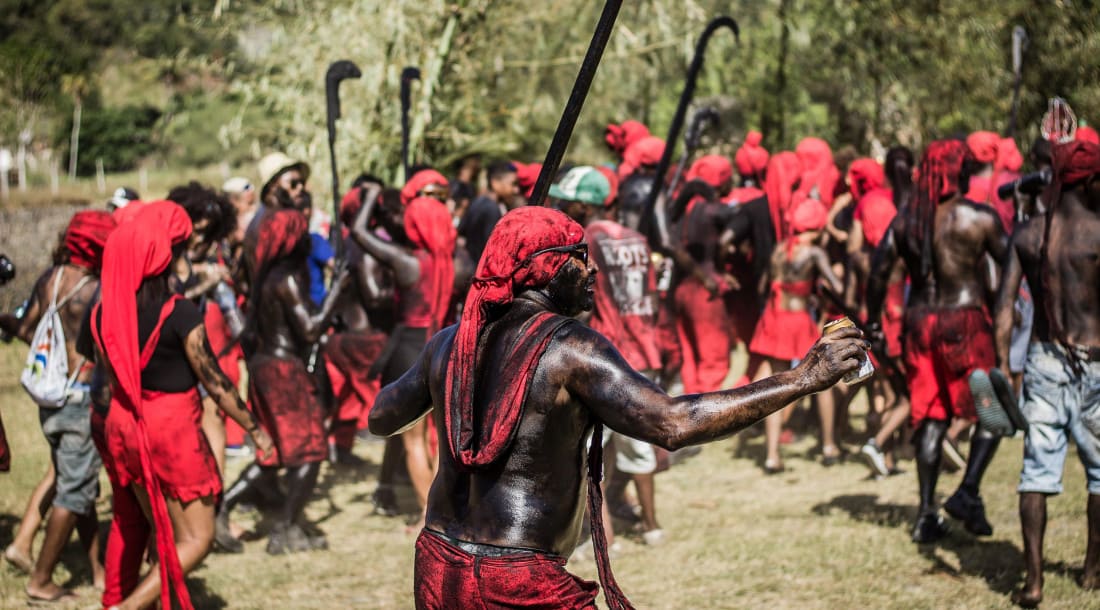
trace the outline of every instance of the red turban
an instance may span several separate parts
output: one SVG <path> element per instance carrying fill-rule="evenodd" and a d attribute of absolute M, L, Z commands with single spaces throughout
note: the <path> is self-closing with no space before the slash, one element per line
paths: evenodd
<path fill-rule="evenodd" d="M 772 156 L 767 167 L 767 175 L 765 185 L 765 193 L 767 197 L 777 241 L 782 241 L 787 235 L 788 230 L 786 220 L 788 211 L 792 206 L 795 187 L 800 177 L 801 165 L 795 153 L 785 151 Z"/>
<path fill-rule="evenodd" d="M 407 205 L 415 198 L 419 195 L 421 190 L 430 185 L 439 185 L 445 187 L 449 186 L 448 180 L 436 170 L 429 169 L 425 169 L 418 172 L 410 178 L 401 191 L 401 201 L 403 205 Z"/>
<path fill-rule="evenodd" d="M 961 141 L 952 139 L 932 142 L 926 149 L 917 172 L 917 177 L 919 192 L 923 192 L 933 204 L 937 204 L 945 198 L 957 193 L 959 189 L 959 176 L 963 162 L 968 158 L 968 146 Z"/>
<path fill-rule="evenodd" d="M 99 210 L 85 210 L 74 214 L 65 232 L 64 242 L 70 256 L 69 262 L 74 265 L 97 271 L 101 268 L 102 264 L 103 251 L 109 236 L 117 226 L 114 218 L 110 212 Z"/>
<path fill-rule="evenodd" d="M 624 151 L 622 164 L 619 165 L 618 176 L 622 180 L 634 173 L 639 167 L 649 165 L 657 165 L 663 155 L 665 146 L 664 139 L 652 136 L 648 136 L 634 142 Z"/>
<path fill-rule="evenodd" d="M 525 164 L 517 162 L 512 162 L 516 169 L 516 178 L 518 186 L 525 197 L 531 197 L 535 185 L 542 168 L 542 163 L 535 163 Z"/>
<path fill-rule="evenodd" d="M 766 168 L 769 158 L 769 152 L 760 145 L 763 135 L 757 131 L 750 131 L 746 136 L 743 144 L 737 151 L 734 158 L 739 173 L 742 177 L 755 176 Z"/>
<path fill-rule="evenodd" d="M 404 228 L 407 236 L 416 247 L 427 252 L 431 259 L 431 269 L 422 269 L 421 273 L 430 273 L 430 282 L 425 296 L 430 302 L 433 325 L 432 332 L 441 328 L 448 313 L 454 284 L 454 263 L 453 258 L 457 234 L 447 207 L 439 201 L 430 197 L 417 197 L 408 204 L 404 216 Z"/>
<path fill-rule="evenodd" d="M 546 252 L 533 257 L 535 253 L 548 248 L 580 244 L 584 238 L 584 229 L 564 214 L 550 208 L 530 206 L 516 209 L 504 215 L 491 234 L 473 280 L 458 327 L 446 373 L 444 422 L 451 455 L 460 468 L 471 469 L 490 465 L 504 453 L 511 442 L 520 417 L 528 383 L 550 339 L 516 354 L 516 358 L 508 363 L 506 374 L 514 375 L 514 383 L 506 384 L 499 399 L 490 401 L 486 412 L 474 415 L 475 382 L 481 373 L 479 366 L 478 340 L 488 320 L 490 307 L 510 304 L 515 295 L 527 289 L 545 287 L 570 257 L 569 252 Z"/>
<path fill-rule="evenodd" d="M 123 208 L 116 208 L 112 213 L 113 217 L 118 225 L 132 221 L 149 202 L 138 201 L 136 200 L 131 202 Z"/>
<path fill-rule="evenodd" d="M 997 165 L 1001 169 L 1011 172 L 1019 172 L 1023 164 L 1023 158 L 1014 139 L 1009 137 L 1001 139 L 998 146 Z"/>
<path fill-rule="evenodd" d="M 618 193 L 619 181 L 618 177 L 613 169 L 604 165 L 600 165 L 595 168 L 607 179 L 609 186 L 609 192 L 607 197 L 604 202 L 605 206 L 611 205 L 617 198 Z"/>
<path fill-rule="evenodd" d="M 1096 130 L 1088 126 L 1084 126 L 1077 129 L 1075 135 L 1075 140 L 1085 142 L 1096 144 L 1100 144 L 1100 134 L 1098 134 Z"/>
<path fill-rule="evenodd" d="M 884 188 L 879 188 L 871 191 L 861 197 L 858 202 L 854 211 L 854 218 L 861 222 L 865 240 L 872 248 L 876 248 L 887 232 L 897 213 L 891 191 Z"/>
<path fill-rule="evenodd" d="M 297 248 L 302 239 L 308 238 L 308 222 L 302 213 L 294 209 L 269 210 L 263 217 L 260 224 L 256 250 L 256 268 L 262 273 L 270 264 L 289 255 Z M 254 290 L 259 290 L 261 286 L 257 285 Z"/>
<path fill-rule="evenodd" d="M 610 149 L 620 156 L 624 154 L 625 150 L 640 139 L 650 136 L 650 131 L 645 125 L 637 121 L 631 120 L 627 120 L 620 124 L 609 124 L 605 131 L 605 141 Z"/>
<path fill-rule="evenodd" d="M 717 189 L 727 184 L 732 177 L 733 169 L 732 165 L 726 157 L 719 155 L 707 155 L 698 159 L 692 164 L 685 177 L 686 181 L 697 179 L 704 181 L 713 188 Z M 721 197 L 726 193 L 719 193 Z"/>
<path fill-rule="evenodd" d="M 886 181 L 885 173 L 881 164 L 870 158 L 861 158 L 856 160 L 849 166 L 848 179 L 852 193 L 857 201 L 864 195 L 875 189 L 883 187 Z"/>
<path fill-rule="evenodd" d="M 815 199 L 807 198 L 798 202 L 790 211 L 789 220 L 792 234 L 796 235 L 809 231 L 815 231 L 823 229 L 827 222 L 829 210 L 825 204 Z"/>
<path fill-rule="evenodd" d="M 162 274 L 172 260 L 172 247 L 186 240 L 191 235 L 192 223 L 183 207 L 169 201 L 149 202 L 110 235 L 104 248 L 101 287 L 101 316 L 97 333 L 100 347 L 111 364 L 116 381 L 112 400 L 135 417 L 139 432 L 137 439 L 144 479 L 147 483 L 157 539 L 161 581 L 172 586 L 162 586 L 161 599 L 163 607 L 171 607 L 171 591 L 175 590 L 180 606 L 188 609 L 192 607 L 184 581 L 173 537 L 173 531 L 159 482 L 152 468 L 142 409 L 141 369 L 136 294 L 144 279 Z"/>
<path fill-rule="evenodd" d="M 806 137 L 797 146 L 795 152 L 802 166 L 802 174 L 799 191 L 803 196 L 813 197 L 816 188 L 816 198 L 828 206 L 832 205 L 835 190 L 840 178 L 840 174 L 834 163 L 833 155 L 830 147 L 824 140 L 814 137 Z"/>
<path fill-rule="evenodd" d="M 977 131 L 966 137 L 966 144 L 970 149 L 976 161 L 985 164 L 993 164 L 997 159 L 1001 139 L 999 135 L 993 132 L 985 131 Z"/>
<path fill-rule="evenodd" d="M 341 201 L 339 213 L 342 225 L 349 228 L 352 225 L 362 206 L 362 187 L 354 187 L 347 192 L 343 197 Z"/>
<path fill-rule="evenodd" d="M 1080 140 L 1076 140 L 1063 144 L 1056 144 L 1052 152 L 1053 167 L 1057 178 L 1061 185 L 1068 185 L 1080 182 L 1100 173 L 1100 144 L 1092 143 Z"/>

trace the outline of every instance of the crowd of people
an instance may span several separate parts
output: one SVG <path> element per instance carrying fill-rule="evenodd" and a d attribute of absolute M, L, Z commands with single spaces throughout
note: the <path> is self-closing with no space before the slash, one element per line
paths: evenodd
<path fill-rule="evenodd" d="M 366 172 L 356 178 L 331 217 L 310 197 L 310 164 L 275 152 L 259 161 L 259 181 L 233 177 L 218 190 L 192 181 L 151 202 L 121 187 L 103 209 L 78 211 L 60 236 L 52 261 L 19 313 L 0 314 L 0 329 L 32 346 L 23 382 L 36 403 L 52 460 L 4 557 L 28 575 L 28 598 L 55 602 L 73 596 L 52 580 L 59 557 L 75 528 L 106 608 L 191 606 L 183 578 L 211 551 L 244 552 L 233 510 L 253 506 L 273 515 L 265 549 L 271 554 L 324 550 L 329 541 L 303 514 L 323 467 L 359 468 L 353 445 L 371 432 L 387 437 L 372 503 L 378 515 L 401 515 L 398 488 L 409 484 L 417 503 L 415 595 L 418 607 L 537 603 L 587 608 L 598 588 L 559 569 L 576 548 L 585 515 L 608 605 L 630 607 L 611 574 L 612 520 L 632 523 L 647 545 L 670 543 L 658 520 L 656 474 L 690 454 L 691 446 L 719 439 L 763 420 L 766 474 L 782 473 L 794 405 L 808 399 L 816 407 L 822 466 L 859 456 L 877 478 L 899 474 L 898 459 L 914 454 L 919 496 L 912 541 L 932 544 L 948 532 L 934 493 L 941 468 L 963 469 L 962 482 L 941 508 L 976 537 L 993 533 L 982 503 L 981 481 L 1004 436 L 1024 433 L 1024 463 L 1019 489 L 1027 578 L 1013 601 L 1031 607 L 1042 599 L 1042 553 L 1046 496 L 1058 493 L 1070 436 L 1088 476 L 1088 544 L 1082 587 L 1100 588 L 1100 267 L 1100 137 L 1087 126 L 1051 133 L 1031 145 L 1026 163 L 1014 140 L 986 131 L 933 142 L 917 152 L 898 145 L 876 160 L 807 136 L 791 151 L 766 151 L 763 134 L 749 131 L 733 155 L 699 155 L 680 176 L 657 175 L 666 143 L 635 120 L 607 126 L 608 162 L 562 167 L 545 202 L 530 201 L 541 164 L 465 157 L 450 178 L 432 167 L 413 167 L 406 182 L 392 186 Z M 856 454 L 844 451 L 850 404 L 860 390 L 868 396 L 867 439 Z M 98 541 L 95 508 L 101 467 L 111 483 L 112 522 L 105 546 Z M 227 455 L 250 461 L 232 483 L 225 480 Z M 866 383 L 843 383 L 870 358 L 876 372 Z M 859 327 L 823 334 L 826 323 L 846 316 Z M 749 355 L 745 370 L 731 371 L 731 352 L 741 347 Z M 1044 188 L 1026 188 L 1025 170 L 1051 178 Z M 35 558 L 32 542 L 44 521 L 45 537 Z M 150 552 L 156 567 L 140 573 Z"/>

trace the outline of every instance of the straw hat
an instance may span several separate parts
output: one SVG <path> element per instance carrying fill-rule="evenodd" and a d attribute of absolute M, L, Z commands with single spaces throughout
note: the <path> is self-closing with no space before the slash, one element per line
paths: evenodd
<path fill-rule="evenodd" d="M 308 181 L 310 174 L 310 167 L 307 163 L 293 159 L 281 152 L 275 152 L 267 155 L 260 160 L 258 164 L 260 179 L 263 186 L 260 190 L 261 198 L 266 192 L 269 187 L 282 173 L 293 169 L 299 171 L 304 181 Z"/>

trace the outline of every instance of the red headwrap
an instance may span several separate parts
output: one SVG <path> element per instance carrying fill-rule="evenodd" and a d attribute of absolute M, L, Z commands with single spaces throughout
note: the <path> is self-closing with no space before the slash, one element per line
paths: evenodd
<path fill-rule="evenodd" d="M 120 225 L 132 221 L 146 205 L 151 202 L 145 202 L 136 200 L 131 202 L 123 208 L 117 208 L 111 213 L 117 224 Z"/>
<path fill-rule="evenodd" d="M 624 180 L 641 166 L 658 164 L 664 152 L 665 144 L 663 139 L 653 136 L 647 136 L 638 140 L 629 146 L 623 154 L 623 162 L 619 165 L 618 173 L 620 180 Z"/>
<path fill-rule="evenodd" d="M 110 212 L 99 210 L 86 210 L 75 213 L 70 222 L 65 233 L 64 243 L 70 255 L 70 264 L 97 271 L 101 268 L 102 264 L 103 251 L 109 236 L 117 226 L 114 218 Z"/>
<path fill-rule="evenodd" d="M 605 131 L 605 141 L 610 149 L 620 156 L 624 154 L 625 150 L 637 141 L 650 135 L 649 129 L 643 124 L 637 121 L 631 120 L 627 120 L 620 124 L 609 124 Z"/>
<path fill-rule="evenodd" d="M 968 146 L 963 141 L 951 139 L 932 142 L 925 150 L 918 168 L 916 178 L 917 182 L 914 201 L 908 207 L 908 216 L 912 219 L 908 224 L 909 235 L 914 245 L 919 245 L 921 253 L 921 263 L 920 276 L 925 277 L 930 272 L 932 256 L 932 242 L 931 237 L 935 218 L 936 208 L 947 198 L 959 192 L 959 176 L 964 162 L 971 157 Z"/>
<path fill-rule="evenodd" d="M 449 186 L 448 180 L 436 170 L 428 169 L 424 169 L 412 176 L 401 190 L 401 201 L 403 205 L 407 205 L 420 194 L 420 191 L 429 185 L 439 185 L 445 187 Z"/>
<path fill-rule="evenodd" d="M 777 241 L 781 241 L 787 236 L 788 230 L 786 219 L 788 210 L 792 207 L 792 202 L 795 198 L 794 188 L 800 177 L 801 165 L 795 153 L 785 151 L 772 156 L 768 164 L 765 188 Z M 806 197 L 798 196 L 799 200 Z"/>
<path fill-rule="evenodd" d="M 1064 144 L 1056 144 L 1053 149 L 1052 154 L 1053 167 L 1058 181 L 1063 185 L 1071 185 L 1082 181 L 1100 173 L 1100 144 L 1079 140 L 1075 140 Z"/>
<path fill-rule="evenodd" d="M 492 401 L 486 412 L 475 417 L 473 401 L 479 370 L 478 340 L 486 323 L 490 307 L 511 303 L 515 295 L 527 289 L 545 287 L 571 256 L 566 252 L 548 252 L 529 259 L 534 253 L 547 248 L 580 244 L 584 238 L 584 228 L 559 211 L 543 207 L 522 207 L 505 214 L 491 233 L 467 297 L 447 370 L 444 418 L 451 455 L 460 468 L 477 468 L 492 464 L 508 448 L 519 420 L 528 381 L 546 345 L 518 355 L 519 361 L 508 362 L 508 368 L 521 372 L 514 385 L 505 388 L 502 401 Z"/>
<path fill-rule="evenodd" d="M 757 131 L 750 131 L 746 136 L 743 144 L 737 151 L 734 158 L 739 174 L 743 177 L 754 176 L 758 174 L 767 167 L 769 156 L 768 151 L 760 145 L 763 135 Z"/>
<path fill-rule="evenodd" d="M 340 216 L 341 222 L 344 227 L 351 227 L 362 206 L 362 187 L 354 187 L 347 192 L 342 198 L 340 206 Z"/>
<path fill-rule="evenodd" d="M 442 327 L 449 309 L 454 283 L 454 251 L 457 235 L 449 212 L 444 204 L 431 197 L 417 197 L 408 204 L 404 216 L 404 228 L 407 236 L 417 248 L 427 251 L 432 259 L 431 280 L 426 296 L 431 301 L 432 333 Z"/>
<path fill-rule="evenodd" d="M 542 163 L 535 163 L 525 164 L 517 162 L 512 162 L 516 169 L 516 181 L 521 191 L 525 197 L 531 197 L 535 185 L 542 168 Z"/>
<path fill-rule="evenodd" d="M 706 155 L 696 160 L 691 166 L 685 176 L 686 181 L 699 179 L 716 189 L 726 185 L 732 177 L 733 168 L 728 158 L 720 155 Z M 721 197 L 727 193 L 719 193 Z"/>
<path fill-rule="evenodd" d="M 1001 139 L 998 146 L 997 163 L 998 168 L 1011 172 L 1019 172 L 1023 164 L 1023 158 L 1014 139 L 1009 137 Z"/>
<path fill-rule="evenodd" d="M 861 158 L 856 160 L 849 166 L 848 179 L 853 196 L 858 201 L 862 196 L 875 189 L 883 187 L 886 181 L 885 173 L 881 164 L 870 158 Z"/>
<path fill-rule="evenodd" d="M 118 227 L 107 240 L 104 250 L 101 289 L 101 318 L 98 335 L 100 347 L 111 364 L 116 382 L 112 399 L 135 417 L 139 432 L 137 439 L 144 479 L 147 484 L 157 537 L 161 582 L 172 585 L 162 587 L 161 600 L 163 607 L 171 607 L 171 591 L 175 590 L 180 606 L 191 609 L 190 597 L 185 585 L 175 545 L 171 523 L 159 481 L 153 471 L 143 415 L 140 354 L 136 293 L 144 279 L 159 275 L 167 268 L 172 259 L 172 246 L 185 240 L 191 235 L 192 223 L 183 207 L 169 201 L 155 201 L 147 204 L 126 223 Z"/>
<path fill-rule="evenodd" d="M 836 186 L 840 179 L 840 174 L 834 163 L 832 151 L 828 144 L 824 140 L 814 137 L 806 137 L 797 146 L 795 152 L 802 166 L 802 173 L 801 182 L 798 190 L 803 196 L 812 197 L 816 188 L 816 198 L 828 206 L 832 205 Z"/>
<path fill-rule="evenodd" d="M 1100 135 L 1096 130 L 1089 126 L 1082 126 L 1077 129 L 1075 135 L 1075 140 L 1095 144 L 1100 144 Z"/>
<path fill-rule="evenodd" d="M 975 160 L 984 164 L 991 164 L 996 162 L 1001 139 L 999 135 L 995 133 L 987 131 L 977 131 L 966 137 L 966 144 L 973 155 Z"/>
<path fill-rule="evenodd" d="M 617 198 L 619 185 L 619 181 L 618 177 L 613 169 L 604 165 L 600 165 L 595 168 L 608 180 L 609 188 L 609 192 L 607 197 L 604 202 L 605 206 L 611 205 Z"/>
<path fill-rule="evenodd" d="M 257 269 L 261 270 L 258 276 L 274 262 L 289 255 L 297 248 L 302 239 L 308 238 L 308 222 L 302 213 L 294 209 L 281 209 L 268 211 L 261 220 L 255 255 L 256 259 L 255 264 Z"/>
<path fill-rule="evenodd" d="M 816 231 L 824 228 L 828 218 L 828 208 L 821 202 L 815 199 L 806 198 L 801 200 L 790 210 L 789 219 L 792 234 L 796 235 L 809 231 Z"/>

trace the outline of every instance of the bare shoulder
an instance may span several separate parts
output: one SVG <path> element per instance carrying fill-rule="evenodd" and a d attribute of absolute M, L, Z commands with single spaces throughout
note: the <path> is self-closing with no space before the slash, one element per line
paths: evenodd
<path fill-rule="evenodd" d="M 607 359 L 616 357 L 618 353 L 607 338 L 597 331 L 575 320 L 558 329 L 549 348 L 543 356 L 542 363 L 550 365 L 550 374 L 557 373 L 564 377 L 573 375 L 581 368 L 589 369 L 594 368 Z"/>
<path fill-rule="evenodd" d="M 1012 244 L 1020 253 L 1034 255 L 1038 255 L 1041 246 L 1045 225 L 1045 218 L 1041 216 L 1029 218 L 1025 221 L 1016 224 L 1012 239 Z"/>

